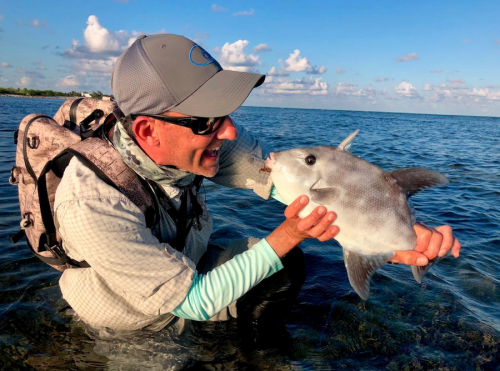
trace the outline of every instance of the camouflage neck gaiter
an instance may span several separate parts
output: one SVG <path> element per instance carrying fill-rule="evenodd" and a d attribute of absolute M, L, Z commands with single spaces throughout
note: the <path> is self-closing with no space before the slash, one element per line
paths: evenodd
<path fill-rule="evenodd" d="M 195 175 L 186 171 L 176 169 L 156 164 L 127 133 L 120 120 L 115 126 L 113 137 L 113 145 L 119 153 L 126 164 L 142 177 L 151 180 L 160 185 L 165 185 L 184 186 L 189 184 L 194 180 Z"/>

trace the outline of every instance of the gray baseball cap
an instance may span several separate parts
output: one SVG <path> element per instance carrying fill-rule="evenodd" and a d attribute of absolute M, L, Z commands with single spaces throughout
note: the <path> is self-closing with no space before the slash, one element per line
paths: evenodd
<path fill-rule="evenodd" d="M 223 70 L 219 63 L 204 49 L 192 41 L 182 36 L 170 34 L 158 34 L 149 36 L 140 36 L 118 59 L 114 67 L 111 79 L 111 88 L 116 101 L 122 112 L 126 115 L 134 113 L 159 114 L 169 110 L 192 116 L 207 117 L 220 117 L 234 112 L 245 100 L 253 89 L 264 82 L 265 76 L 260 74 Z"/>

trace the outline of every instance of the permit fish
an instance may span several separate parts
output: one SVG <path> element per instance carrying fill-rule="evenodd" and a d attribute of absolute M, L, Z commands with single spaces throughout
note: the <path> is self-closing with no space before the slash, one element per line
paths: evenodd
<path fill-rule="evenodd" d="M 390 171 L 386 171 L 350 153 L 352 143 L 359 129 L 346 138 L 338 147 L 320 146 L 293 149 L 271 153 L 266 161 L 266 167 L 271 169 L 271 177 L 277 191 L 286 204 L 290 204 L 301 195 L 307 195 L 310 201 L 300 213 L 300 218 L 309 215 L 315 207 L 322 205 L 338 214 L 335 223 L 341 229 L 335 238 L 341 245 L 350 284 L 364 301 L 369 298 L 371 278 L 375 272 L 393 258 L 395 250 L 413 250 L 416 245 L 416 237 L 413 227 L 415 223 L 415 214 L 408 200 L 410 196 L 426 188 L 448 184 L 448 179 L 439 172 L 422 168 L 409 168 Z M 417 282 L 421 282 L 422 276 L 430 267 L 430 263 L 427 267 L 412 266 L 413 274 Z"/>

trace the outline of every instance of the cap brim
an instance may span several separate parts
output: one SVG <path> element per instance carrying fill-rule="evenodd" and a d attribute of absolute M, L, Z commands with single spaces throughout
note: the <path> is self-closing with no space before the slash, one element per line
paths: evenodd
<path fill-rule="evenodd" d="M 217 73 L 190 96 L 176 106 L 171 108 L 171 110 L 180 113 L 193 116 L 206 117 L 218 117 L 227 115 L 238 109 L 248 96 L 254 87 L 260 86 L 265 81 L 265 76 L 260 74 L 249 73 L 227 70 L 223 70 Z"/>

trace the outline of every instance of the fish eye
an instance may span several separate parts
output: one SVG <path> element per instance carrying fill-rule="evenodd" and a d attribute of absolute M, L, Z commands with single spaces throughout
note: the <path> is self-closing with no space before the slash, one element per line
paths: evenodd
<path fill-rule="evenodd" d="M 316 157 L 314 155 L 310 155 L 305 158 L 305 160 L 306 164 L 310 166 L 314 165 L 316 161 Z"/>

